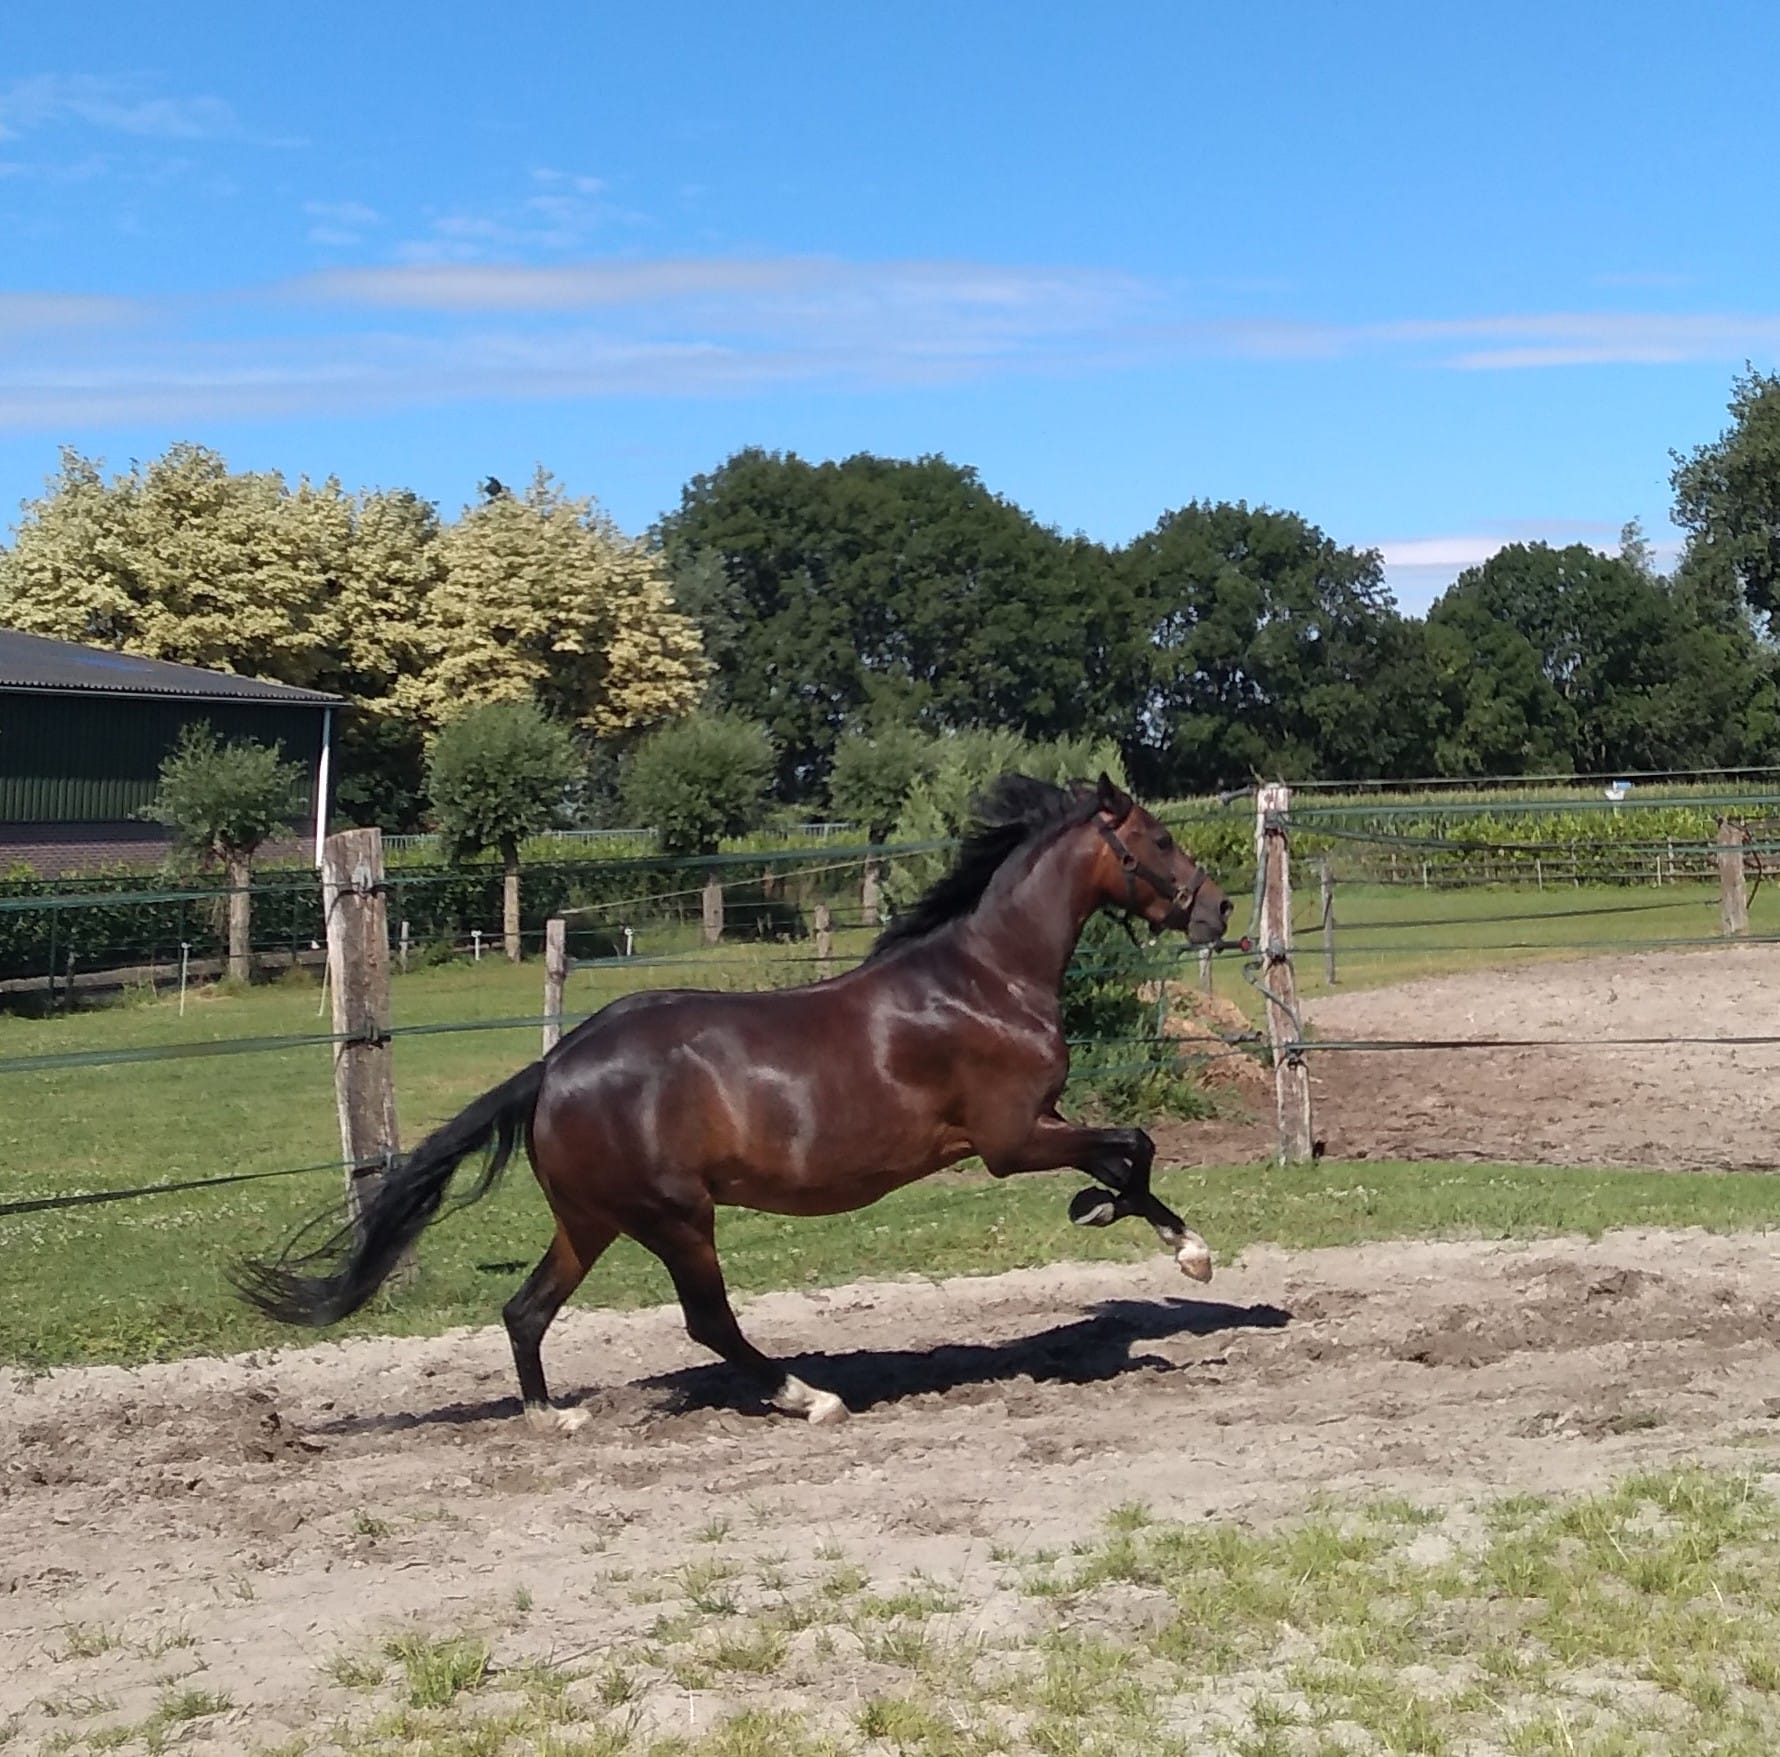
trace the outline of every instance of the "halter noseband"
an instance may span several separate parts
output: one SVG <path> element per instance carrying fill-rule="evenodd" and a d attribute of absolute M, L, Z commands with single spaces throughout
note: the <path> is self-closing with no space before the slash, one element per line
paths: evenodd
<path fill-rule="evenodd" d="M 1195 864 L 1193 876 L 1189 881 L 1178 884 L 1133 853 L 1114 826 L 1096 816 L 1096 827 L 1119 861 L 1126 880 L 1126 910 L 1135 914 L 1137 881 L 1141 880 L 1170 906 L 1161 926 L 1184 926 L 1206 877 L 1205 870 Z"/>

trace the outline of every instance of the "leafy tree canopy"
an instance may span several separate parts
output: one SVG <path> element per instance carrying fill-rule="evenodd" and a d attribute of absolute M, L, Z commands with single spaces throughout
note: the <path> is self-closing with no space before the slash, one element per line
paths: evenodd
<path fill-rule="evenodd" d="M 1675 523 L 1689 535 L 1683 571 L 1734 581 L 1753 610 L 1767 616 L 1771 630 L 1780 635 L 1780 375 L 1749 369 L 1735 380 L 1730 405 L 1731 425 L 1718 439 L 1684 456 L 1676 454 L 1672 478 Z"/>
<path fill-rule="evenodd" d="M 706 618 L 723 702 L 766 726 L 779 747 L 778 787 L 783 798 L 807 797 L 821 789 L 845 728 L 863 714 L 915 721 L 929 731 L 998 724 L 1033 736 L 1120 729 L 1142 661 L 1142 630 L 1117 571 L 1099 546 L 1059 535 L 984 487 L 974 471 L 935 456 L 909 461 L 860 455 L 825 464 L 754 450 L 739 452 L 714 473 L 694 479 L 658 533 L 665 558 Z"/>
<path fill-rule="evenodd" d="M 177 746 L 162 764 L 156 798 L 147 815 L 173 829 L 179 846 L 191 852 L 229 862 L 247 860 L 264 841 L 289 828 L 300 808 L 306 773 L 300 764 L 283 762 L 280 748 L 246 740 L 222 743 L 207 722 L 186 726 Z"/>
<path fill-rule="evenodd" d="M 428 791 L 442 840 L 453 857 L 489 850 L 510 855 L 526 838 L 557 825 L 564 797 L 577 776 L 579 764 L 572 737 L 528 700 L 499 701 L 474 708 L 446 724 L 434 740 L 427 761 Z"/>
<path fill-rule="evenodd" d="M 705 712 L 676 721 L 648 735 L 626 759 L 621 785 L 626 810 L 635 824 L 656 826 L 664 849 L 681 854 L 716 852 L 722 838 L 741 835 L 758 824 L 764 813 L 774 765 L 773 745 L 764 728 L 734 712 Z"/>

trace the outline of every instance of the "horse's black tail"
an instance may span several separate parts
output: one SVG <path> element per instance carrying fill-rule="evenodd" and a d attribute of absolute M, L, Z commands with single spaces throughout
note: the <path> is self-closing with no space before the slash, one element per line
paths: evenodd
<path fill-rule="evenodd" d="M 332 1207 L 302 1229 L 273 1261 L 245 1261 L 235 1266 L 230 1277 L 245 1300 L 281 1322 L 317 1327 L 335 1323 L 362 1307 L 379 1288 L 424 1228 L 438 1217 L 449 1183 L 464 1160 L 482 1149 L 493 1148 L 488 1163 L 459 1206 L 475 1201 L 490 1189 L 524 1137 L 541 1088 L 544 1064 L 537 1061 L 482 1097 L 437 1130 L 384 1174 L 355 1222 Z M 309 1242 L 320 1228 L 333 1227 L 319 1243 Z"/>

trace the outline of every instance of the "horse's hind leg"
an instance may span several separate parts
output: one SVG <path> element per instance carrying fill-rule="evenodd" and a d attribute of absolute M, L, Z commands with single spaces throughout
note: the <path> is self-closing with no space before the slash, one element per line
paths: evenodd
<path fill-rule="evenodd" d="M 850 1412 L 835 1393 L 812 1389 L 746 1341 L 733 1312 L 714 1245 L 714 1214 L 708 1204 L 700 1211 L 625 1227 L 633 1237 L 660 1258 L 674 1282 L 690 1338 L 714 1352 L 754 1382 L 770 1405 L 787 1413 L 804 1415 L 813 1425 L 844 1421 Z"/>
<path fill-rule="evenodd" d="M 503 1309 L 527 1420 L 538 1428 L 573 1433 L 590 1419 L 583 1410 L 551 1408 L 541 1356 L 541 1342 L 551 1323 L 596 1260 L 618 1234 L 615 1227 L 581 1226 L 572 1231 L 559 1219 L 556 1236 L 529 1278 Z"/>

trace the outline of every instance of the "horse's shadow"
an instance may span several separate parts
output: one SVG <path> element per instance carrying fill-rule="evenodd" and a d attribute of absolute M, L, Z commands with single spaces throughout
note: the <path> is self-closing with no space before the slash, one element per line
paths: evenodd
<path fill-rule="evenodd" d="M 1101 1303 L 1085 1316 L 1039 1332 L 1000 1342 L 943 1344 L 925 1349 L 860 1349 L 787 1357 L 785 1365 L 824 1389 L 834 1390 L 855 1413 L 910 1399 L 1029 1380 L 1039 1384 L 1082 1385 L 1107 1382 L 1135 1373 L 1185 1370 L 1182 1364 L 1134 1348 L 1138 1343 L 1287 1326 L 1292 1314 L 1270 1304 L 1238 1305 L 1214 1301 L 1169 1299 L 1161 1301 L 1114 1300 Z M 635 1387 L 667 1393 L 663 1414 L 683 1414 L 712 1409 L 755 1412 L 765 1410 L 754 1387 L 725 1363 L 706 1363 L 634 1380 Z M 397 1414 L 343 1417 L 309 1430 L 318 1434 L 354 1435 L 436 1425 L 461 1426 L 518 1415 L 520 1404 L 513 1396 Z"/>
<path fill-rule="evenodd" d="M 986 1390 L 1025 1379 L 1039 1384 L 1080 1385 L 1106 1382 L 1137 1373 L 1185 1370 L 1185 1365 L 1133 1347 L 1137 1343 L 1286 1326 L 1291 1314 L 1276 1306 L 1173 1299 L 1159 1302 L 1116 1300 L 1101 1303 L 1087 1316 L 1049 1329 L 1001 1342 L 943 1344 L 923 1349 L 857 1349 L 787 1357 L 787 1367 L 839 1396 L 855 1413 L 911 1399 L 974 1389 Z M 714 1407 L 747 1408 L 757 1404 L 752 1387 L 725 1363 L 706 1363 L 641 1379 L 638 1384 L 670 1392 L 675 1413 Z"/>

